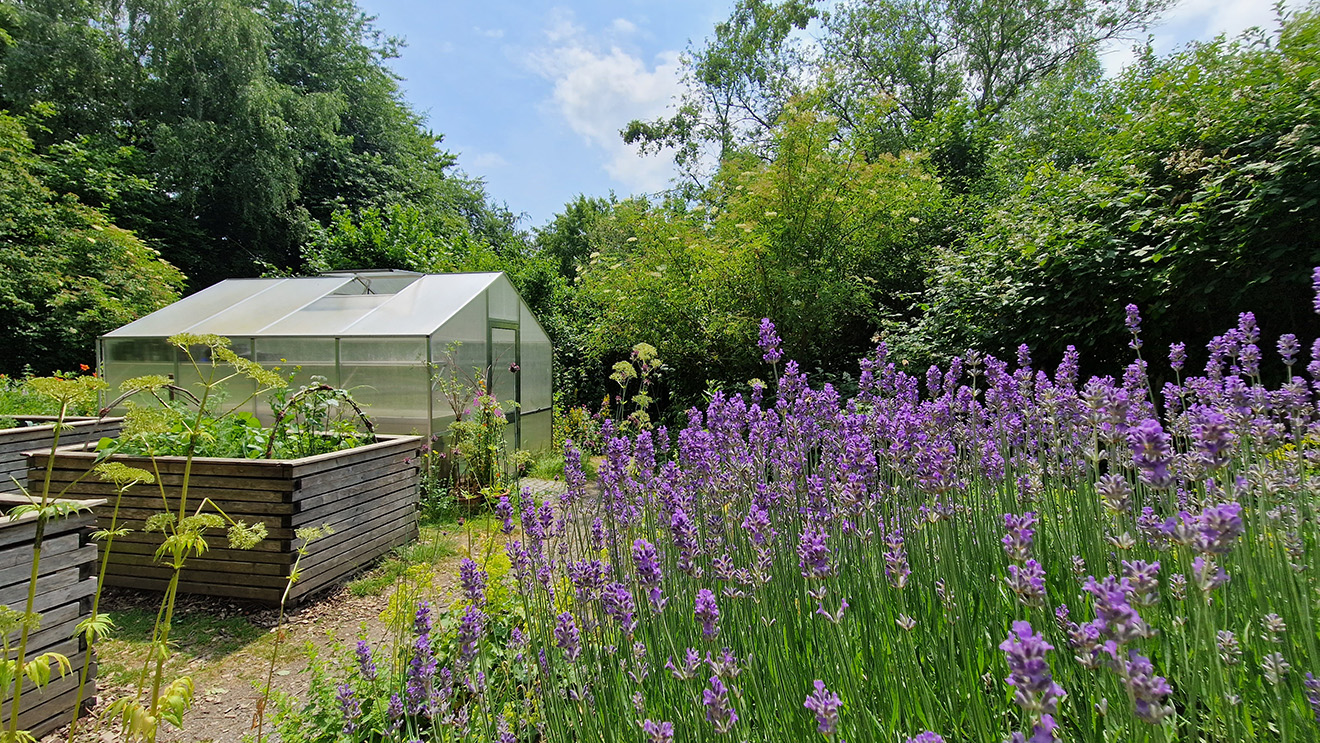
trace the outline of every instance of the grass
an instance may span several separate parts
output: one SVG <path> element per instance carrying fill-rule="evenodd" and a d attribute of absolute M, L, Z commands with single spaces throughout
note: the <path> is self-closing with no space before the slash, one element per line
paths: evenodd
<path fill-rule="evenodd" d="M 562 451 L 556 451 L 552 449 L 545 449 L 536 453 L 527 471 L 527 477 L 539 479 L 563 481 L 565 477 L 564 469 L 565 465 Z M 597 476 L 597 470 L 589 455 L 584 452 L 582 456 L 583 469 L 588 480 L 595 480 Z"/>
<path fill-rule="evenodd" d="M 348 584 L 348 592 L 355 597 L 379 595 L 391 588 L 413 565 L 437 563 L 456 554 L 452 533 L 458 526 L 458 522 L 449 522 L 422 525 L 419 539 L 394 550 L 383 558 L 376 566 Z"/>
<path fill-rule="evenodd" d="M 207 611 L 176 614 L 171 632 L 173 652 L 166 666 L 175 669 L 188 668 L 196 662 L 212 662 L 249 647 L 270 634 L 268 629 L 252 622 L 250 618 L 242 616 L 218 617 Z M 156 613 L 154 609 L 133 607 L 109 613 L 117 628 L 111 637 L 98 645 L 98 676 L 109 685 L 129 685 L 135 683 L 149 652 Z"/>

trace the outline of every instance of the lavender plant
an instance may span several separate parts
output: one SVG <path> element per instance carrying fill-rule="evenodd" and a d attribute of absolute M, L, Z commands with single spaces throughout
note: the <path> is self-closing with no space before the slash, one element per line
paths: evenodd
<path fill-rule="evenodd" d="M 1169 358 L 1177 380 L 1156 390 L 1140 355 L 1118 376 L 1078 380 L 1078 355 L 1071 348 L 1053 374 L 1035 368 L 1025 347 L 1014 365 L 972 352 L 918 378 L 889 360 L 884 345 L 862 362 L 859 394 L 846 400 L 829 386 L 812 390 L 794 362 L 781 362 L 772 323 L 762 324 L 761 346 L 779 381 L 772 397 L 759 385 L 748 398 L 717 393 L 678 430 L 607 431 L 598 498 L 589 497 L 579 474 L 554 506 L 522 503 L 511 516 L 522 528 L 507 550 L 524 610 L 530 689 L 538 704 L 536 723 L 515 726 L 514 735 L 555 740 L 945 740 L 1208 741 L 1316 739 L 1317 639 L 1317 466 L 1320 462 L 1318 384 L 1293 376 L 1299 343 L 1288 335 L 1278 343 L 1283 384 L 1266 387 L 1260 330 L 1246 314 L 1237 327 L 1210 342 L 1204 374 L 1183 378 L 1187 348 L 1175 345 Z M 1125 309 L 1134 352 L 1143 350 L 1139 311 Z"/>

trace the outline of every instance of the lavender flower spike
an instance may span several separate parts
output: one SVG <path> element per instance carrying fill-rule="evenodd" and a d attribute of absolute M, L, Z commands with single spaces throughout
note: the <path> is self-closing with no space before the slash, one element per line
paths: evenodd
<path fill-rule="evenodd" d="M 714 725 L 717 732 L 721 734 L 727 734 L 738 720 L 737 712 L 729 706 L 728 689 L 716 675 L 709 678 L 710 688 L 703 690 L 703 703 L 706 708 L 706 719 Z"/>
<path fill-rule="evenodd" d="M 804 704 L 805 708 L 815 713 L 819 732 L 827 736 L 833 735 L 838 724 L 839 712 L 842 703 L 840 697 L 835 693 L 829 691 L 822 680 L 814 680 L 815 691 L 807 696 Z"/>
<path fill-rule="evenodd" d="M 642 722 L 643 733 L 647 735 L 649 743 L 673 743 L 674 735 L 674 728 L 671 722 L 664 721 L 657 723 L 649 719 L 647 719 Z"/>
<path fill-rule="evenodd" d="M 708 639 L 712 639 L 718 635 L 719 630 L 718 623 L 720 612 L 713 592 L 708 589 L 701 589 L 697 595 L 694 610 L 694 616 L 702 624 L 703 636 Z"/>
<path fill-rule="evenodd" d="M 758 343 L 763 352 L 763 358 L 766 363 L 775 365 L 781 360 L 783 355 L 780 349 L 780 339 L 777 334 L 773 322 L 767 318 L 762 318 L 760 325 L 760 335 Z"/>
<path fill-rule="evenodd" d="M 569 612 L 564 612 L 558 615 L 554 633 L 557 646 L 561 648 L 570 662 L 574 662 L 580 657 L 581 651 L 580 631 L 575 622 L 573 615 Z"/>
<path fill-rule="evenodd" d="M 945 743 L 945 740 L 939 735 L 932 731 L 925 731 L 914 737 L 908 738 L 904 743 Z"/>

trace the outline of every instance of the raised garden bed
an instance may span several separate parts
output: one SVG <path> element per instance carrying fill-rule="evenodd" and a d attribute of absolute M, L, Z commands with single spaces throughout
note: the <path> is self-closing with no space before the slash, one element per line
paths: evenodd
<path fill-rule="evenodd" d="M 97 546 L 88 538 L 95 519 L 91 511 L 82 511 L 46 524 L 34 609 L 40 616 L 40 628 L 29 636 L 27 660 L 48 652 L 55 652 L 66 656 L 72 665 L 72 672 L 63 676 L 53 674 L 50 683 L 40 690 L 26 681 L 22 696 L 18 727 L 29 731 L 39 738 L 69 723 L 72 719 L 80 673 L 87 656 L 85 638 L 74 637 L 77 623 L 89 615 L 96 582 Z M 15 519 L 0 515 L 0 603 L 21 612 L 26 605 L 37 522 L 35 513 Z M 84 708 L 90 708 L 95 702 L 95 665 L 93 660 L 83 695 Z M 24 497 L 0 493 L 0 511 L 8 512 L 12 507 L 29 502 Z M 12 695 L 6 690 L 2 693 L 4 716 L 8 720 Z M 104 501 L 97 500 L 88 505 L 98 505 Z M 17 646 L 16 635 L 10 643 Z"/>
<path fill-rule="evenodd" d="M 53 439 L 55 416 L 15 416 L 16 427 L 0 429 L 0 489 L 12 489 L 14 480 L 22 483 L 27 471 L 27 465 L 22 452 L 40 449 L 49 450 Z M 66 428 L 61 435 L 61 443 L 72 445 L 98 440 L 102 437 L 114 437 L 119 433 L 123 419 L 117 417 L 98 420 L 94 418 L 65 418 Z"/>
<path fill-rule="evenodd" d="M 180 592 L 245 599 L 271 604 L 279 603 L 298 554 L 294 530 L 328 524 L 335 532 L 316 540 L 299 566 L 300 576 L 289 594 L 291 604 L 345 579 L 360 566 L 417 537 L 418 459 L 421 437 L 379 435 L 373 443 L 341 451 L 297 459 L 281 460 L 194 458 L 188 495 L 190 512 L 208 498 L 234 520 L 265 523 L 269 536 L 251 550 L 229 550 L 223 533 L 214 532 L 207 538 L 210 548 L 203 555 L 190 558 L 180 577 Z M 172 572 L 152 559 L 162 536 L 142 531 L 146 519 L 163 509 L 160 486 L 136 486 L 122 498 L 119 524 L 134 531 L 115 539 L 106 578 L 106 585 L 164 591 Z M 85 473 L 94 465 L 97 454 L 86 445 L 62 446 L 55 454 L 52 487 L 65 488 L 64 497 L 78 499 L 98 498 L 110 502 L 95 509 L 101 525 L 107 527 L 115 493 L 113 486 Z M 182 456 L 149 458 L 114 455 L 113 460 L 158 474 L 172 510 L 178 511 L 177 499 L 186 460 Z M 39 482 L 50 456 L 48 452 L 27 452 L 30 482 Z"/>

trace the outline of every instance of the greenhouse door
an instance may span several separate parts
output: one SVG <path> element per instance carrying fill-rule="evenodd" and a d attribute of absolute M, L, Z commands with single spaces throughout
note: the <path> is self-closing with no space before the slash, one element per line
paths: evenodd
<path fill-rule="evenodd" d="M 519 332 L 517 324 L 491 320 L 488 332 L 488 367 L 490 371 L 490 389 L 505 411 L 509 424 L 506 437 L 514 450 L 521 448 L 520 407 L 504 405 L 509 401 L 522 404 L 521 388 Z"/>

